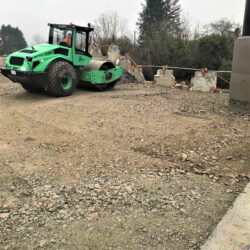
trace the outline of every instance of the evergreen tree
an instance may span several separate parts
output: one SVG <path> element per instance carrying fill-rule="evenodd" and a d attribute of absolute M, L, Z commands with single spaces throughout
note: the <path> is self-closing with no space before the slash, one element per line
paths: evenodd
<path fill-rule="evenodd" d="M 139 38 L 139 42 L 142 43 L 158 34 L 163 32 L 168 34 L 175 35 L 177 34 L 180 28 L 180 18 L 181 8 L 178 0 L 146 0 L 146 3 L 141 7 L 143 7 L 142 11 L 139 15 L 139 20 L 137 24 L 139 28 L 140 32 Z"/>
<path fill-rule="evenodd" d="M 139 44 L 141 57 L 141 61 L 148 64 L 157 64 L 161 61 L 161 57 L 165 59 L 167 63 L 171 63 L 171 61 L 177 53 L 181 52 L 179 39 L 181 27 L 180 17 L 181 9 L 179 4 L 179 0 L 146 0 L 145 4 L 141 6 L 143 7 L 141 14 L 140 12 L 139 20 L 137 24 L 140 32 L 139 37 Z M 147 75 L 149 79 L 152 79 L 153 73 L 152 69 L 148 69 Z"/>
<path fill-rule="evenodd" d="M 140 15 L 139 20 L 137 24 L 139 27 L 140 33 L 139 37 L 139 41 L 142 42 L 153 36 L 156 30 L 157 26 L 158 23 L 158 25 L 163 22 L 164 16 L 164 10 L 163 12 L 164 5 L 162 0 L 146 0 L 146 5 L 142 5 L 143 9 L 141 13 L 138 15 Z"/>
<path fill-rule="evenodd" d="M 164 28 L 170 33 L 173 35 L 178 35 L 179 31 L 180 33 L 180 29 L 181 21 L 180 23 L 181 6 L 180 8 L 179 0 L 165 0 L 164 3 L 164 15 L 163 28 Z"/>
<path fill-rule="evenodd" d="M 2 53 L 4 54 L 8 54 L 17 50 L 19 50 L 26 47 L 27 45 L 27 44 L 23 35 L 22 31 L 21 31 L 17 28 L 15 28 L 10 25 L 4 26 L 6 25 L 2 25 L 1 27 L 0 34 L 1 39 L 2 37 L 3 44 Z"/>

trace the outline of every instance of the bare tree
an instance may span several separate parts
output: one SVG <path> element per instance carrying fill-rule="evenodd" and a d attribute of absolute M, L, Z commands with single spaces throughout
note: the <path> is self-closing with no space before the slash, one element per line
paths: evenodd
<path fill-rule="evenodd" d="M 216 34 L 227 37 L 233 37 L 237 34 L 235 33 L 240 33 L 240 24 L 237 23 L 233 21 L 229 20 L 225 18 L 223 18 L 215 22 L 213 22 L 209 24 L 204 27 L 206 31 L 203 33 L 208 34 Z"/>
<path fill-rule="evenodd" d="M 192 32 L 191 28 L 190 19 L 189 15 L 187 13 L 183 13 L 182 17 L 181 18 L 181 23 L 180 27 L 181 33 L 181 38 L 184 40 L 190 40 L 192 37 Z"/>
<path fill-rule="evenodd" d="M 193 31 L 193 40 L 197 40 L 201 38 L 202 36 L 202 28 L 200 23 L 196 23 L 194 28 Z"/>
<path fill-rule="evenodd" d="M 107 12 L 100 15 L 98 19 L 95 20 L 94 24 L 97 35 L 100 39 L 116 39 L 120 37 L 126 36 L 128 32 L 128 30 L 126 26 L 127 20 L 123 18 L 123 19 L 119 16 L 117 12 L 113 11 L 109 12 Z"/>

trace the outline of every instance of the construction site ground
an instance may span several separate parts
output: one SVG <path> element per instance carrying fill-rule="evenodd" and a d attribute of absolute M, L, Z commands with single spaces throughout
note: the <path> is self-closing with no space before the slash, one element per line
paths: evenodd
<path fill-rule="evenodd" d="M 127 85 L 119 85 L 111 92 L 97 92 L 78 89 L 73 96 L 59 99 L 50 97 L 44 94 L 28 94 L 19 85 L 11 83 L 0 77 L 0 244 L 0 249 L 150 249 L 166 249 L 171 250 L 198 249 L 202 246 L 226 212 L 249 181 L 250 173 L 250 116 L 230 112 L 228 108 L 229 94 L 216 94 L 192 92 L 165 88 L 149 84 Z"/>

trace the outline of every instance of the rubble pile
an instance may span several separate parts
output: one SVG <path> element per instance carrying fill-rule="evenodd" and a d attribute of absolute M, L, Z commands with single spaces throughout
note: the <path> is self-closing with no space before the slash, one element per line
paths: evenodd
<path fill-rule="evenodd" d="M 119 83 L 125 84 L 129 84 L 131 83 L 136 84 L 140 82 L 131 74 L 127 71 L 124 71 L 123 74 L 122 78 L 119 80 Z"/>
<path fill-rule="evenodd" d="M 194 77 L 191 80 L 192 90 L 194 91 L 209 92 L 213 92 L 213 90 L 216 90 L 217 86 L 217 76 L 216 72 L 209 71 L 205 70 L 206 71 L 198 71 L 196 72 Z"/>

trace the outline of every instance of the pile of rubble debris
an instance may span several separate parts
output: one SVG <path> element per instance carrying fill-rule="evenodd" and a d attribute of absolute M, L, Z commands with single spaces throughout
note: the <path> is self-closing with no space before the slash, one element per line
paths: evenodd
<path fill-rule="evenodd" d="M 108 60 L 112 62 L 116 65 L 125 67 L 124 68 L 124 72 L 123 76 L 119 82 L 122 83 L 143 83 L 145 80 L 144 76 L 142 72 L 142 68 L 136 64 L 132 58 L 127 54 L 123 56 L 121 54 L 118 46 L 114 44 L 111 44 L 108 49 L 106 58 L 102 53 L 100 43 L 96 43 L 96 42 L 91 44 L 90 50 L 92 55 L 94 59 L 101 60 Z"/>
<path fill-rule="evenodd" d="M 206 69 L 201 69 L 200 71 L 196 71 L 194 76 L 189 84 L 184 81 L 178 83 L 174 76 L 174 71 L 168 68 L 168 66 L 162 66 L 162 68 L 157 70 L 157 73 L 154 77 L 154 81 L 151 83 L 170 88 L 178 88 L 184 90 L 194 91 L 209 92 L 215 93 L 218 92 L 217 85 L 217 73 L 213 71 L 209 71 Z M 115 64 L 124 67 L 124 72 L 123 76 L 120 81 L 120 83 L 146 83 L 145 78 L 142 71 L 142 66 L 138 65 L 130 56 L 129 54 L 121 55 L 118 45 L 112 44 L 110 45 L 107 52 L 107 57 L 103 56 L 100 43 L 92 43 L 91 48 L 91 53 L 95 59 L 104 60 L 110 60 Z"/>
<path fill-rule="evenodd" d="M 187 84 L 185 81 L 178 83 L 175 78 L 173 72 L 174 74 L 173 70 L 169 70 L 167 66 L 163 66 L 162 69 L 159 69 L 154 77 L 154 83 L 161 86 L 172 88 L 178 88 L 184 90 L 195 91 L 206 92 L 210 92 L 214 93 L 218 92 L 217 85 L 217 73 L 213 71 L 209 71 L 206 69 L 201 69 L 200 71 L 196 71 L 194 76 L 191 80 L 191 82 Z"/>

